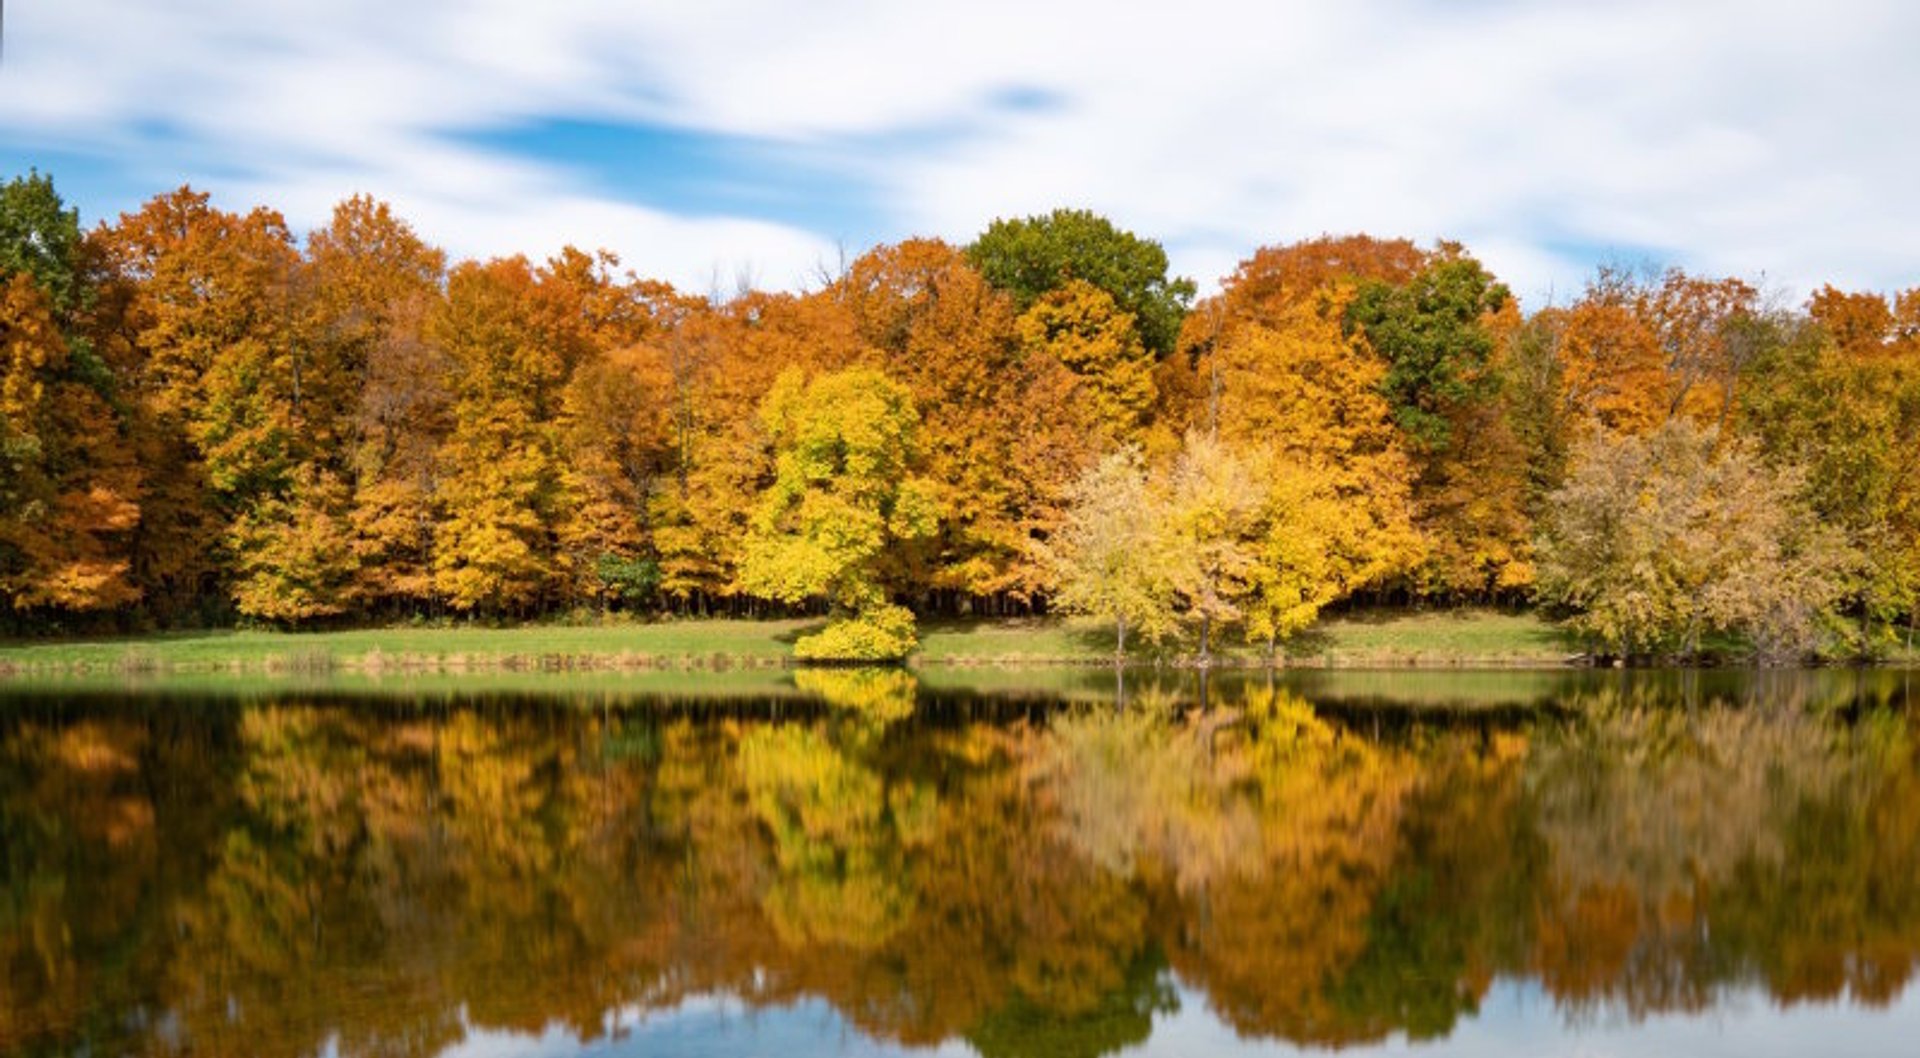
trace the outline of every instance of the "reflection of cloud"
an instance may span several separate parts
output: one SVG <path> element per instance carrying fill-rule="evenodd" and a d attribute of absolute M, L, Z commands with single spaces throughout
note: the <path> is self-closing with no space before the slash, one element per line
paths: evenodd
<path fill-rule="evenodd" d="M 1215 0 L 1129 12 L 1096 3 L 915 5 L 846 0 L 822 6 L 747 2 L 683 5 L 377 3 L 367 0 L 297 6 L 200 0 L 147 7 L 73 0 L 12 10 L 5 82 L 0 85 L 0 133 L 17 146 L 5 160 L 22 168 L 41 150 L 93 152 L 141 183 L 191 178 L 221 193 L 285 204 L 295 225 L 316 223 L 325 204 L 360 189 L 388 198 L 458 253 L 547 250 L 564 238 L 615 247 L 637 268 L 696 286 L 748 259 L 765 284 L 794 284 L 836 236 L 969 235 L 994 216 L 1083 203 L 1168 242 L 1177 266 L 1208 283 L 1258 243 L 1352 230 L 1467 240 L 1527 296 L 1574 287 L 1592 257 L 1664 254 L 1701 270 L 1884 285 L 1912 281 L 1905 249 L 1920 238 L 1920 209 L 1906 190 L 1920 144 L 1896 133 L 1920 117 L 1920 67 L 1905 60 L 1920 11 L 1893 3 L 1517 4 L 1254 4 Z M 558 119 L 791 147 L 848 161 L 847 180 L 873 189 L 868 233 L 807 195 L 757 225 L 680 200 L 664 208 L 639 185 L 623 189 L 569 167 L 460 135 Z M 796 176 L 743 153 L 726 182 L 775 190 Z"/>

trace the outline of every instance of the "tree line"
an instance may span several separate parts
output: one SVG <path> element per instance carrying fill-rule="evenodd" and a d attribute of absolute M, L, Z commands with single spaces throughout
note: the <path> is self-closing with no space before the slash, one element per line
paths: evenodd
<path fill-rule="evenodd" d="M 506 621 L 583 611 L 838 614 L 816 656 L 896 656 L 911 647 L 914 615 L 1092 611 L 1150 638 L 1188 627 L 1206 647 L 1228 633 L 1272 645 L 1345 600 L 1540 603 L 1567 614 L 1607 653 L 1693 653 L 1729 636 L 1768 656 L 1796 656 L 1823 640 L 1867 653 L 1909 635 L 1920 607 L 1920 288 L 1893 296 L 1826 288 L 1794 307 L 1740 279 L 1602 268 L 1572 301 L 1528 310 L 1460 244 L 1331 235 L 1256 251 L 1203 300 L 1158 246 L 1084 210 L 996 221 L 965 247 L 922 238 L 876 247 L 806 291 L 693 294 L 634 273 L 605 251 L 453 262 L 380 202 L 358 195 L 302 239 L 270 208 L 228 213 L 186 187 L 88 230 L 43 174 L 33 173 L 0 187 L 0 590 L 14 631 L 193 627 L 249 620 L 289 626 L 459 615 Z"/>

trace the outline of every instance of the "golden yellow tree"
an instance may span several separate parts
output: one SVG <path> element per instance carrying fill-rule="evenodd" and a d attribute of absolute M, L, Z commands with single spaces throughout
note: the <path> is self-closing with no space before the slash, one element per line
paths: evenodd
<path fill-rule="evenodd" d="M 800 658 L 831 660 L 899 660 L 915 648 L 912 614 L 890 602 L 880 572 L 891 548 L 932 534 L 938 514 L 929 489 L 916 477 L 919 458 L 918 417 L 906 388 L 869 369 L 851 369 L 806 381 L 798 371 L 783 376 L 768 397 L 761 414 L 775 453 L 775 479 L 760 498 L 746 545 L 741 579 L 749 591 L 791 603 L 824 598 L 835 620 L 822 632 L 798 640 L 794 649 Z"/>

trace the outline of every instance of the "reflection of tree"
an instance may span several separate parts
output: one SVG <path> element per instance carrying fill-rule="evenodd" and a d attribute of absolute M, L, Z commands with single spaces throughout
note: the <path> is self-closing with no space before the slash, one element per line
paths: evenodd
<path fill-rule="evenodd" d="M 112 1050 L 127 1032 L 116 1014 L 154 1006 L 152 980 L 159 966 L 143 936 L 166 866 L 168 837 L 157 830 L 154 794 L 142 786 L 141 763 L 151 750 L 150 732 L 141 724 L 110 720 L 84 720 L 64 727 L 27 723 L 0 732 L 0 959 L 8 986 L 0 991 L 0 1050 L 43 1048 L 56 1030 L 96 1041 L 103 1050 Z"/>
<path fill-rule="evenodd" d="M 881 724 L 891 723 L 912 716 L 918 682 L 913 673 L 904 668 L 805 668 L 794 671 L 794 682 L 799 689 L 819 696 L 830 705 Z"/>
<path fill-rule="evenodd" d="M 432 1055 L 459 1041 L 467 1025 L 602 1037 L 611 1011 L 666 1009 L 693 995 L 723 991 L 756 1006 L 821 996 L 864 1035 L 911 1046 L 965 1038 L 984 1054 L 1102 1055 L 1141 1041 L 1173 1003 L 1174 972 L 1238 1032 L 1322 1045 L 1447 1033 L 1498 975 L 1534 974 L 1570 1010 L 1607 1002 L 1638 1012 L 1699 1007 L 1728 987 L 1763 986 L 1782 1002 L 1839 995 L 1886 1002 L 1905 989 L 1920 942 L 1920 740 L 1908 713 L 1873 705 L 1837 712 L 1827 691 L 1806 694 L 1809 707 L 1722 703 L 1711 680 L 1680 710 L 1663 687 L 1643 699 L 1596 693 L 1563 717 L 1524 723 L 1403 717 L 1367 734 L 1287 693 L 1243 685 L 1212 710 L 1179 712 L 1170 698 L 1057 713 L 1047 722 L 951 722 L 945 712 L 873 725 L 853 702 L 899 700 L 898 679 L 812 688 L 842 707 L 800 722 L 484 703 L 388 708 L 295 699 L 245 709 L 92 711 L 0 717 L 0 1051 L 198 1053 Z"/>
<path fill-rule="evenodd" d="M 1862 999 L 1886 998 L 1904 982 L 1920 949 L 1920 856 L 1915 745 L 1910 719 L 1876 712 L 1852 725 L 1835 724 L 1800 709 L 1728 705 L 1713 699 L 1684 712 L 1601 696 L 1586 703 L 1585 715 L 1542 740 L 1528 767 L 1528 784 L 1551 865 L 1537 896 L 1533 966 L 1556 996 L 1576 1004 L 1615 999 L 1635 1013 L 1706 1007 L 1721 987 L 1759 977 L 1782 1000 L 1831 997 L 1849 988 Z"/>
<path fill-rule="evenodd" d="M 1125 968 L 1119 987 L 1098 997 L 1089 1009 L 1064 1012 L 1035 1003 L 1022 994 L 982 1018 L 966 1035 L 982 1058 L 1025 1058 L 1030 1055 L 1051 1058 L 1097 1058 L 1145 1042 L 1151 1033 L 1153 1015 L 1177 1012 L 1178 998 L 1164 972 L 1164 959 L 1144 953 Z"/>
<path fill-rule="evenodd" d="M 1400 832 L 1401 852 L 1370 913 L 1366 951 L 1331 988 L 1334 1006 L 1357 1038 L 1376 1038 L 1398 1029 L 1414 1039 L 1445 1037 L 1461 1015 L 1475 1012 L 1495 973 L 1521 963 L 1525 949 L 1524 916 L 1539 876 L 1540 843 L 1525 829 L 1520 808 L 1522 767 L 1529 747 L 1525 736 L 1498 734 L 1484 740 L 1469 733 L 1439 735 L 1421 749 L 1423 778 L 1406 805 Z"/>
<path fill-rule="evenodd" d="M 1204 987 L 1215 1010 L 1239 1030 L 1317 1042 L 1339 1042 L 1387 1031 L 1354 1024 L 1335 1004 L 1336 985 L 1367 949 L 1373 901 L 1393 867 L 1404 803 L 1417 778 L 1417 760 L 1404 751 L 1376 746 L 1326 723 L 1303 701 L 1287 693 L 1251 689 L 1238 708 L 1175 719 L 1163 712 L 1079 713 L 1055 721 L 1052 752 L 1066 835 L 1087 857 L 1109 869 L 1166 879 L 1173 887 L 1177 919 L 1163 925 L 1167 952 L 1182 975 Z"/>
<path fill-rule="evenodd" d="M 912 792 L 891 799 L 878 776 L 843 756 L 817 728 L 769 727 L 752 732 L 740 743 L 739 760 L 748 799 L 772 835 L 778 875 L 766 898 L 767 914 L 784 940 L 796 945 L 812 942 L 873 948 L 897 930 L 911 900 L 899 884 L 901 851 L 892 825 L 896 814 L 909 819 L 916 813 Z"/>

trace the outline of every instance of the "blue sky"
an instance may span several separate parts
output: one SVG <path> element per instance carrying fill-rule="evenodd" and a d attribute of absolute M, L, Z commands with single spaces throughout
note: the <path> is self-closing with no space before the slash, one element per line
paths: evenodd
<path fill-rule="evenodd" d="M 1920 35 L 1920 6 L 1895 2 L 1548 2 L 1369 0 L 1347 3 L 848 2 L 585 3 L 172 0 L 168 5 L 22 0 L 7 7 L 6 61 L 0 68 L 0 168 L 47 170 L 90 222 L 189 181 L 231 209 L 269 203 L 301 230 L 322 222 L 334 201 L 361 191 L 387 200 L 454 254 L 549 253 L 566 243 L 615 249 L 633 269 L 692 289 L 803 286 L 847 252 L 918 233 L 964 242 L 996 216 L 1089 207 L 1167 245 L 1176 267 L 1208 288 L 1258 245 L 1349 231 L 1463 240 L 1533 305 L 1574 292 L 1597 261 L 1651 262 L 1762 280 L 1797 299 L 1818 282 L 1883 289 L 1920 286 L 1920 137 L 1920 67 L 1907 54 Z"/>

